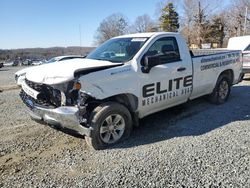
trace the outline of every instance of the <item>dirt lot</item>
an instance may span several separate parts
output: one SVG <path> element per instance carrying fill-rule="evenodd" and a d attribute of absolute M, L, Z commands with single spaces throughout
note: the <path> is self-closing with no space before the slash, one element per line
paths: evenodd
<path fill-rule="evenodd" d="M 250 187 L 250 80 L 246 80 L 232 88 L 231 95 L 227 103 L 219 106 L 209 104 L 205 99 L 199 99 L 178 107 L 155 114 L 144 119 L 142 125 L 134 130 L 129 139 L 113 148 L 102 151 L 93 151 L 88 148 L 83 138 L 69 135 L 45 125 L 41 125 L 30 120 L 25 110 L 26 108 L 18 97 L 19 89 L 13 89 L 6 91 L 0 92 L 0 187 Z M 0 70 L 0 87 L 12 86 L 14 82 L 14 72 L 21 68 L 5 67 Z"/>

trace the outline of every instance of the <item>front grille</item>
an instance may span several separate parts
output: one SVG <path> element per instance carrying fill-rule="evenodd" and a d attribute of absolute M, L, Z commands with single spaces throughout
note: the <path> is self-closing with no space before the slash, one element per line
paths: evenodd
<path fill-rule="evenodd" d="M 37 83 L 27 80 L 26 78 L 25 80 L 26 84 L 33 89 L 39 92 L 41 92 L 44 86 L 45 85 Z"/>
<path fill-rule="evenodd" d="M 33 99 L 32 97 L 28 95 L 22 90 L 21 91 L 19 95 L 22 100 L 27 107 L 32 110 L 34 106 L 34 105 L 43 107 L 53 109 L 55 108 L 55 105 L 53 105 L 49 102 L 40 100 Z"/>
<path fill-rule="evenodd" d="M 41 105 L 47 107 L 59 107 L 61 104 L 61 93 L 59 90 L 55 89 L 49 85 L 36 83 L 29 80 L 25 79 L 25 83 L 31 88 L 39 92 L 38 96 L 37 94 L 37 99 L 33 99 L 33 102 L 36 104 Z M 24 91 L 25 95 L 27 95 Z M 28 100 L 29 102 L 31 101 L 29 100 Z M 29 97 L 31 98 L 30 95 Z M 27 99 L 26 102 L 27 104 Z"/>

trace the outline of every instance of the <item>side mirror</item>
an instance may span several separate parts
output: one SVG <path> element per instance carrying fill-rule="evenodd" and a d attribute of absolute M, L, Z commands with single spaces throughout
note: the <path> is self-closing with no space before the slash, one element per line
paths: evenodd
<path fill-rule="evenodd" d="M 145 56 L 143 60 L 141 69 L 143 73 L 149 73 L 151 69 L 155 66 L 156 66 L 160 64 L 160 56 L 158 55 L 154 55 L 156 56 Z"/>

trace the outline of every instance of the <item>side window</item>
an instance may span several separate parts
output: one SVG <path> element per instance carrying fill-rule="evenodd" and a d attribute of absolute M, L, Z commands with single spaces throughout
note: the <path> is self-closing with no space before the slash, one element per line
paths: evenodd
<path fill-rule="evenodd" d="M 166 37 L 159 39 L 156 41 L 154 43 L 145 54 L 145 56 L 159 56 L 159 57 L 161 64 L 169 63 L 179 61 L 180 59 L 180 55 L 177 42 L 175 38 L 173 37 Z"/>

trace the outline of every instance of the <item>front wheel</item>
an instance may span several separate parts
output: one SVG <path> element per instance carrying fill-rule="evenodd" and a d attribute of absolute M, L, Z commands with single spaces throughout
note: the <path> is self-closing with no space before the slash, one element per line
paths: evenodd
<path fill-rule="evenodd" d="M 132 120 L 131 115 L 127 108 L 124 106 L 118 103 L 114 102 L 107 102 L 95 108 L 91 115 L 89 123 L 91 128 L 92 128 L 92 132 L 91 137 L 86 137 L 86 141 L 88 144 L 90 146 L 97 150 L 103 149 L 116 143 L 120 141 L 124 138 L 128 137 L 131 131 L 132 127 Z"/>
<path fill-rule="evenodd" d="M 222 104 L 226 102 L 230 94 L 230 86 L 229 81 L 227 77 L 222 75 L 222 76 L 219 77 L 217 81 L 216 85 L 213 91 L 209 96 L 210 103 L 211 102 L 215 104 Z"/>

